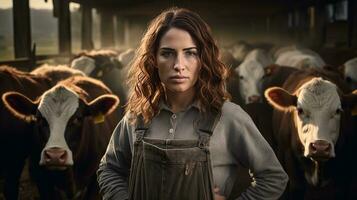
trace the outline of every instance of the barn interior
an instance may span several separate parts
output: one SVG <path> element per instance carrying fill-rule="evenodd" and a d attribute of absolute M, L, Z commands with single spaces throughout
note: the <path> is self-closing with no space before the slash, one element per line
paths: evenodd
<path fill-rule="evenodd" d="M 357 56 L 357 0 L 219 0 L 78 0 L 0 0 L 0 65 L 9 65 L 24 71 L 30 71 L 45 63 L 52 64 L 68 64 L 73 57 L 82 51 L 97 49 L 110 49 L 120 51 L 130 48 L 136 48 L 151 19 L 152 19 L 162 11 L 171 7 L 179 7 L 191 9 L 199 14 L 209 25 L 220 48 L 229 48 L 236 43 L 242 41 L 262 47 L 297 45 L 311 49 L 318 53 L 329 65 L 338 66 L 348 60 Z M 26 188 L 20 188 L 20 193 L 24 199 L 34 199 L 33 193 L 37 193 L 36 189 L 26 173 L 21 177 L 27 177 L 23 182 Z M 0 190 L 0 200 L 4 197 Z M 3 183 L 0 178 L 0 189 Z"/>
<path fill-rule="evenodd" d="M 3 46 L 0 58 L 0 64 L 8 64 L 30 70 L 47 59 L 68 57 L 83 50 L 108 48 L 117 49 L 135 48 L 138 44 L 143 33 L 149 21 L 161 11 L 173 6 L 188 8 L 198 12 L 209 24 L 218 43 L 222 47 L 227 47 L 238 41 L 245 41 L 253 43 L 281 45 L 298 44 L 312 49 L 320 53 L 327 63 L 334 65 L 339 64 L 343 61 L 356 55 L 357 41 L 357 2 L 353 0 L 269 0 L 265 1 L 255 0 L 246 1 L 242 0 L 226 0 L 222 1 L 206 0 L 114 0 L 37 0 L 47 6 L 47 13 L 37 14 L 33 5 L 35 0 L 1 0 L 12 5 L 7 10 L 11 15 L 1 20 L 7 20 L 1 32 L 11 32 L 0 37 Z"/>

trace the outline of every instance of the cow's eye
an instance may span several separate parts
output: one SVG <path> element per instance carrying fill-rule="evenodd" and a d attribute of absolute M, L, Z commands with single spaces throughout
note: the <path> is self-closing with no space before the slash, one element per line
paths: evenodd
<path fill-rule="evenodd" d="M 240 80 L 243 80 L 244 78 L 241 74 L 239 77 Z"/>
<path fill-rule="evenodd" d="M 343 112 L 342 108 L 339 108 L 337 109 L 335 114 L 338 115 L 339 115 Z"/>
<path fill-rule="evenodd" d="M 308 133 L 309 129 L 309 127 L 308 126 L 304 126 L 302 130 L 304 134 L 305 132 L 305 134 Z"/>
<path fill-rule="evenodd" d="M 303 115 L 304 113 L 303 109 L 301 108 L 297 108 L 298 115 Z"/>

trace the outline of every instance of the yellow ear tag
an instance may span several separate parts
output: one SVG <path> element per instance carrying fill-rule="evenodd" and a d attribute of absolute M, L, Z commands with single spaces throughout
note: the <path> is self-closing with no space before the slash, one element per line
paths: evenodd
<path fill-rule="evenodd" d="M 351 112 L 352 117 L 353 116 L 357 116 L 357 106 L 354 106 L 354 107 Z"/>
<path fill-rule="evenodd" d="M 101 69 L 99 72 L 98 70 L 97 77 L 99 78 L 103 76 L 103 71 Z"/>
<path fill-rule="evenodd" d="M 268 68 L 266 70 L 266 75 L 270 75 L 271 74 L 271 70 L 272 69 Z"/>
<path fill-rule="evenodd" d="M 96 124 L 103 123 L 105 119 L 104 115 L 102 113 L 98 114 L 98 115 L 94 117 L 94 123 Z"/>

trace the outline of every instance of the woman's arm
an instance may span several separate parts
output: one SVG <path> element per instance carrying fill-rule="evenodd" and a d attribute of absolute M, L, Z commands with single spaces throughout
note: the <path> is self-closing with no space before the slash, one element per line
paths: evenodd
<path fill-rule="evenodd" d="M 97 177 L 101 194 L 102 194 L 104 200 L 108 200 L 112 199 L 119 200 L 128 200 L 128 183 L 129 173 L 131 158 L 131 151 L 129 137 L 129 132 L 127 125 L 123 119 L 114 130 L 106 151 L 100 163 L 99 168 L 97 172 Z"/>
<path fill-rule="evenodd" d="M 244 191 L 238 199 L 277 199 L 281 196 L 285 189 L 288 181 L 288 177 L 278 160 L 274 152 L 266 140 L 262 136 L 250 117 L 242 109 L 236 117 L 237 120 L 233 120 L 233 130 L 237 132 L 233 134 L 234 140 L 231 140 L 229 145 L 236 159 L 245 166 L 249 168 L 253 175 L 254 183 Z"/>

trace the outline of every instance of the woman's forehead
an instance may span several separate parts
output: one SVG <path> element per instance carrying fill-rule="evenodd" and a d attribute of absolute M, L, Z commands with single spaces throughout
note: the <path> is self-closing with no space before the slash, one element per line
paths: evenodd
<path fill-rule="evenodd" d="M 182 48 L 187 48 L 196 47 L 196 45 L 191 36 L 187 31 L 181 29 L 175 28 L 171 28 L 164 34 L 160 41 L 160 43 L 159 47 L 162 48 L 168 47 L 169 48 L 178 48 L 178 49 Z"/>

